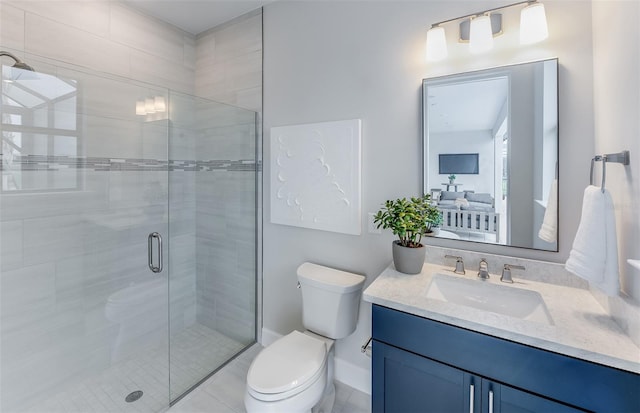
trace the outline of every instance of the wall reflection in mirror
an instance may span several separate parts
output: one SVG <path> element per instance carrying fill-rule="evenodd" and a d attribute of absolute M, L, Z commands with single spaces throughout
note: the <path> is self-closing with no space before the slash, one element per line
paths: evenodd
<path fill-rule="evenodd" d="M 552 251 L 557 251 L 558 89 L 558 59 L 540 61 L 427 79 L 423 83 L 424 155 L 424 192 L 431 194 L 442 215 L 442 223 L 434 235 L 438 237 Z"/>

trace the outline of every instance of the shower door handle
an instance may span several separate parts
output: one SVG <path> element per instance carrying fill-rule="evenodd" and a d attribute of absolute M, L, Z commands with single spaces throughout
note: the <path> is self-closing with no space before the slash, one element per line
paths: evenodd
<path fill-rule="evenodd" d="M 148 239 L 148 265 L 151 271 L 155 273 L 160 273 L 163 268 L 162 241 L 161 235 L 158 232 L 154 232 L 149 234 Z M 156 267 L 154 264 L 153 244 L 154 238 L 157 242 L 157 243 L 158 254 L 157 252 L 158 260 L 158 264 Z"/>

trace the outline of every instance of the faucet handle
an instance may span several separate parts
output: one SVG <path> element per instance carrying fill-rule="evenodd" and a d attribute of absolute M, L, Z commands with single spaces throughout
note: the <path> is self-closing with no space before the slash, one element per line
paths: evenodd
<path fill-rule="evenodd" d="M 524 270 L 525 268 L 524 266 L 518 265 L 508 264 L 504 264 L 504 265 L 500 281 L 508 283 L 513 283 L 513 280 L 511 274 L 511 269 L 520 269 Z"/>
<path fill-rule="evenodd" d="M 462 258 L 461 256 L 445 255 L 445 258 L 451 258 L 456 259 L 456 264 L 455 268 L 454 273 L 464 275 L 465 273 L 464 263 Z"/>

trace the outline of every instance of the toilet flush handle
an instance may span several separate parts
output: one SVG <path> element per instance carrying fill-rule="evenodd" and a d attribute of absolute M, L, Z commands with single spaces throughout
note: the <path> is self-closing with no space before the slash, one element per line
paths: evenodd
<path fill-rule="evenodd" d="M 297 289 L 300 289 L 301 287 L 301 285 L 299 281 L 297 283 Z"/>

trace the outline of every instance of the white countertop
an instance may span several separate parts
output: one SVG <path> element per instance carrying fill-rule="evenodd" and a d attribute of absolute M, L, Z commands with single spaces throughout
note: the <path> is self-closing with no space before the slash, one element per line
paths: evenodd
<path fill-rule="evenodd" d="M 421 274 L 409 275 L 397 272 L 391 264 L 363 293 L 363 299 L 368 302 L 497 337 L 589 361 L 633 372 L 640 373 L 640 350 L 598 303 L 588 290 L 545 283 L 514 277 L 514 284 L 500 283 L 500 275 L 491 274 L 491 279 L 486 281 L 478 279 L 475 271 L 467 271 L 467 275 L 455 275 L 451 268 L 441 265 L 425 263 Z M 507 286 L 536 291 L 541 294 L 555 325 L 550 325 L 529 321 L 442 301 L 426 298 L 426 292 L 435 273 Z"/>

